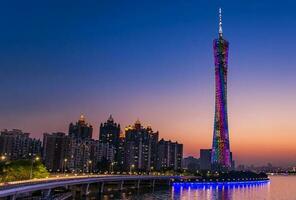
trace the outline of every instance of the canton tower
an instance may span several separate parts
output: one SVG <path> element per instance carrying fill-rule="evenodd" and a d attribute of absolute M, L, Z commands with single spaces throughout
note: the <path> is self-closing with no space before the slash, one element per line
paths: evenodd
<path fill-rule="evenodd" d="M 211 163 L 213 170 L 219 170 L 226 171 L 230 169 L 231 165 L 230 151 L 229 138 L 228 121 L 227 112 L 227 77 L 228 59 L 228 55 L 229 43 L 223 38 L 222 23 L 222 13 L 220 7 L 219 12 L 219 35 L 218 39 L 214 39 L 213 44 L 214 55 L 215 63 L 215 113 L 214 124 L 213 139 L 211 157 Z"/>

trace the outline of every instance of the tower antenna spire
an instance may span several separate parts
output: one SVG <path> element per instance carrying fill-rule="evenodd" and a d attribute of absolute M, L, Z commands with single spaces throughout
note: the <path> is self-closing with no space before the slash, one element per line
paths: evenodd
<path fill-rule="evenodd" d="M 219 8 L 219 36 L 222 37 L 223 36 L 222 23 L 222 10 L 223 9 Z"/>

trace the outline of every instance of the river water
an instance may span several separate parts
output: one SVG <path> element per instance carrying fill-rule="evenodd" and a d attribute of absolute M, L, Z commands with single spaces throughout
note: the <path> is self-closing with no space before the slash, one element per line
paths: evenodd
<path fill-rule="evenodd" d="M 183 185 L 175 185 L 171 187 L 172 188 L 167 190 L 151 191 L 141 191 L 136 192 L 120 193 L 109 195 L 104 195 L 99 199 L 117 199 L 140 200 L 164 200 L 168 199 L 185 200 L 249 200 L 296 200 L 296 176 L 272 176 L 269 183 L 251 184 L 242 184 L 244 185 L 237 184 L 224 186 L 220 185 L 206 185 L 208 186 L 191 184 Z"/>

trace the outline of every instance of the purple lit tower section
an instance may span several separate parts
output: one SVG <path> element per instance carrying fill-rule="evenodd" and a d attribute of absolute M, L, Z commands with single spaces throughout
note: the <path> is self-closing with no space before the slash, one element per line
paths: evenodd
<path fill-rule="evenodd" d="M 219 9 L 219 38 L 213 41 L 213 45 L 215 61 L 215 111 L 214 128 L 211 159 L 212 170 L 228 171 L 231 167 L 231 158 L 230 154 L 229 133 L 228 127 L 227 106 L 227 79 L 228 57 L 228 53 L 229 45 L 228 41 L 223 39 L 222 24 L 222 20 L 221 9 Z"/>

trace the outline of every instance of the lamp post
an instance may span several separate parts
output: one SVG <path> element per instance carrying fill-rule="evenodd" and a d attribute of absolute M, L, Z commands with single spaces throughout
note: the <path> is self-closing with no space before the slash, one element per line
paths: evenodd
<path fill-rule="evenodd" d="M 110 166 L 111 170 L 110 168 L 110 174 L 114 173 L 113 172 L 113 168 L 115 163 L 113 161 Z"/>
<path fill-rule="evenodd" d="M 34 158 L 32 158 L 31 163 L 30 175 L 30 179 L 32 179 L 33 171 L 33 164 L 36 159 L 37 162 L 40 158 L 38 156 Z"/>
<path fill-rule="evenodd" d="M 130 167 L 130 174 L 131 174 L 133 169 L 135 166 L 133 163 Z"/>
<path fill-rule="evenodd" d="M 92 165 L 91 167 L 92 161 L 90 159 L 88 162 L 88 172 L 91 173 L 91 169 Z"/>
<path fill-rule="evenodd" d="M 63 171 L 64 175 L 67 167 L 67 160 L 68 162 L 67 158 L 64 159 L 63 167 Z"/>
<path fill-rule="evenodd" d="M 150 173 L 153 174 L 154 167 L 152 165 L 150 168 Z"/>
<path fill-rule="evenodd" d="M 6 160 L 6 156 L 2 155 L 1 157 L 1 161 L 2 161 Z"/>

